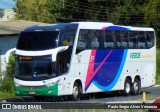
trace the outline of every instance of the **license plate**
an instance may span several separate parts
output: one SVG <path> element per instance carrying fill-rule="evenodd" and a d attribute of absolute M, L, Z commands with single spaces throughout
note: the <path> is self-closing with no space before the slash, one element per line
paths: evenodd
<path fill-rule="evenodd" d="M 30 95 L 35 95 L 37 93 L 35 92 L 29 92 Z"/>

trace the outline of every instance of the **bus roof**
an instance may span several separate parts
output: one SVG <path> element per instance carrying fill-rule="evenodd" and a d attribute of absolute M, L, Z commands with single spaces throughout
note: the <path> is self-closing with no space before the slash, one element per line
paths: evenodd
<path fill-rule="evenodd" d="M 45 31 L 55 29 L 59 29 L 65 26 L 65 25 L 69 25 L 71 23 L 59 23 L 55 24 L 49 24 L 39 25 L 35 25 L 28 27 L 22 31 L 39 31 L 37 30 L 41 31 L 39 30 Z"/>
<path fill-rule="evenodd" d="M 112 26 L 113 24 L 114 23 L 104 22 L 72 22 L 74 23 L 78 23 L 79 24 L 79 28 L 82 29 L 102 29 L 104 27 L 108 26 Z"/>
<path fill-rule="evenodd" d="M 58 29 L 63 27 L 67 25 L 73 24 L 77 24 L 79 25 L 79 29 L 89 29 L 108 30 L 106 29 L 111 30 L 122 30 L 137 31 L 154 31 L 154 29 L 153 28 L 141 27 L 124 26 L 122 25 L 114 25 L 113 23 L 105 22 L 73 22 L 69 23 L 61 23 L 41 25 L 36 25 L 28 27 L 23 31 L 28 31 L 43 30 L 47 30 L 56 29 L 56 28 Z"/>
<path fill-rule="evenodd" d="M 136 30 L 141 31 L 154 31 L 154 29 L 153 28 L 145 27 L 131 27 L 131 31 L 132 30 L 138 31 Z"/>
<path fill-rule="evenodd" d="M 111 26 L 115 28 L 120 27 L 123 29 L 121 30 L 125 30 L 126 27 L 126 30 L 143 31 L 154 31 L 154 29 L 153 28 L 145 27 L 134 27 L 130 26 L 116 25 L 112 24 L 114 23 L 104 22 L 72 22 L 74 23 L 78 23 L 79 24 L 79 28 L 82 29 L 103 29 L 104 28 L 111 27 Z"/>

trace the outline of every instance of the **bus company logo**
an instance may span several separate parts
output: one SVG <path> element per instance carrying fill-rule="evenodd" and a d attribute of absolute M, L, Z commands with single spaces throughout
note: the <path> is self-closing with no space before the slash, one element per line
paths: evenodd
<path fill-rule="evenodd" d="M 11 109 L 11 104 L 2 104 L 2 109 Z"/>
<path fill-rule="evenodd" d="M 32 75 L 33 78 L 36 78 L 38 74 L 36 73 L 38 72 L 34 72 Z"/>
<path fill-rule="evenodd" d="M 95 61 L 95 56 L 91 55 L 90 57 L 90 61 L 91 63 L 94 59 Z"/>
<path fill-rule="evenodd" d="M 141 58 L 141 53 L 139 52 L 133 52 L 135 53 L 130 53 L 130 58 L 135 59 Z"/>

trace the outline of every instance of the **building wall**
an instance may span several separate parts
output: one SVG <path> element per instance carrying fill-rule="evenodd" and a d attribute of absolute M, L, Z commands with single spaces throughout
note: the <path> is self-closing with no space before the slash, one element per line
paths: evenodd
<path fill-rule="evenodd" d="M 0 68 L 0 75 L 1 75 L 5 72 L 6 68 L 5 55 L 7 51 L 15 47 L 16 47 L 17 39 L 18 41 L 18 36 L 4 36 L 0 37 L 0 65 L 1 63 Z"/>
<path fill-rule="evenodd" d="M 4 9 L 4 14 L 2 18 L 3 22 L 4 21 L 14 20 L 15 16 L 15 11 L 14 13 L 13 9 Z"/>
<path fill-rule="evenodd" d="M 0 19 L 3 17 L 4 13 L 4 9 L 0 9 Z"/>

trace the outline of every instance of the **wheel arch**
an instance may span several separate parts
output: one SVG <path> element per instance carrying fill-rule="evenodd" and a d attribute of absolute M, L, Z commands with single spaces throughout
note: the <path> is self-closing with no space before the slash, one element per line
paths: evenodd
<path fill-rule="evenodd" d="M 73 82 L 72 86 L 75 84 L 73 83 L 77 83 L 80 87 L 81 85 L 82 91 L 83 94 L 83 87 L 82 80 L 80 79 L 75 79 Z"/>
<path fill-rule="evenodd" d="M 124 81 L 124 83 L 126 79 L 130 80 L 132 83 L 132 77 L 131 76 L 127 76 Z"/>
<path fill-rule="evenodd" d="M 82 83 L 81 79 L 76 79 L 74 80 L 73 81 L 72 86 L 73 86 L 71 90 L 72 90 L 72 92 L 71 97 L 70 95 L 71 100 L 76 101 L 80 99 L 81 97 L 82 92 L 83 94 Z"/>
<path fill-rule="evenodd" d="M 134 79 L 135 81 L 137 79 L 140 83 L 141 86 L 141 77 L 138 75 L 136 75 Z"/>

